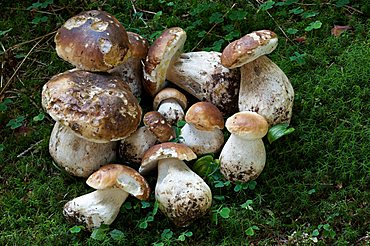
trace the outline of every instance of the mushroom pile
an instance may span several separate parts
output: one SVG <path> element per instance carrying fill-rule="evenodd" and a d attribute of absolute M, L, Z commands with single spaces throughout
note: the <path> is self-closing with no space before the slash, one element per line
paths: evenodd
<path fill-rule="evenodd" d="M 227 180 L 245 182 L 256 179 L 264 169 L 266 158 L 265 146 L 262 139 L 274 124 L 289 123 L 292 113 L 294 91 L 288 79 L 280 68 L 266 56 L 276 48 L 278 39 L 275 33 L 267 30 L 255 31 L 229 44 L 222 52 L 206 51 L 182 53 L 187 34 L 179 26 L 167 29 L 149 46 L 148 41 L 136 33 L 128 32 L 116 18 L 103 11 L 93 10 L 78 14 L 65 22 L 55 35 L 56 51 L 59 57 L 76 67 L 54 76 L 44 85 L 42 92 L 42 107 L 56 122 L 50 138 L 49 151 L 56 164 L 73 176 L 87 178 L 86 184 L 96 190 L 71 200 L 65 204 L 63 214 L 72 223 L 84 224 L 89 231 L 103 224 L 111 224 L 117 216 L 121 206 L 130 194 L 140 199 L 149 199 L 150 189 L 144 177 L 156 170 L 157 178 L 154 193 L 160 211 L 178 226 L 186 226 L 208 213 L 212 204 L 212 194 L 209 185 L 191 169 L 191 162 L 197 159 L 197 155 L 213 154 L 220 159 L 220 171 Z M 138 97 L 152 98 L 148 105 L 140 105 Z M 176 134 L 175 127 L 182 121 L 184 126 Z M 225 141 L 226 131 L 232 135 Z M 143 114 L 142 106 L 147 109 Z M 192 105 L 188 105 L 190 101 L 195 101 Z"/>

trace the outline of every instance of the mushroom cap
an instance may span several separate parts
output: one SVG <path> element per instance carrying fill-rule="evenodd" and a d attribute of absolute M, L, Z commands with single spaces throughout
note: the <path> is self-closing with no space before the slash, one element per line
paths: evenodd
<path fill-rule="evenodd" d="M 146 173 L 153 169 L 157 166 L 159 160 L 169 158 L 176 158 L 180 160 L 184 160 L 189 161 L 197 158 L 196 154 L 187 146 L 183 144 L 172 142 L 167 142 L 152 146 L 151 148 L 146 151 L 142 159 L 142 162 L 138 172 L 142 173 Z"/>
<path fill-rule="evenodd" d="M 92 11 L 83 12 L 67 20 L 57 32 L 55 37 L 56 49 L 57 55 L 80 69 L 91 71 L 106 71 L 124 62 L 129 49 L 129 43 L 126 31 L 122 24 L 114 17 L 103 11 L 97 10 L 90 10 Z"/>
<path fill-rule="evenodd" d="M 269 54 L 277 47 L 278 41 L 277 35 L 273 32 L 268 30 L 261 30 L 250 33 L 231 43 L 223 50 L 221 57 L 221 61 L 222 65 L 228 68 L 234 68 L 239 67 L 254 60 L 263 55 Z"/>
<path fill-rule="evenodd" d="M 153 101 L 153 109 L 156 110 L 157 110 L 162 101 L 166 100 L 167 99 L 175 99 L 185 111 L 186 107 L 187 109 L 187 99 L 185 95 L 178 90 L 174 88 L 164 88 L 164 89 L 158 92 Z"/>
<path fill-rule="evenodd" d="M 156 111 L 150 111 L 145 114 L 143 118 L 144 125 L 157 137 L 160 142 L 165 142 L 169 141 L 174 138 L 176 137 L 175 132 L 173 128 L 172 127 L 160 113 Z"/>
<path fill-rule="evenodd" d="M 242 111 L 235 114 L 228 118 L 225 125 L 229 132 L 243 138 L 248 139 L 253 139 L 260 138 L 264 137 L 267 133 L 268 129 L 268 123 L 264 117 L 254 112 Z"/>
<path fill-rule="evenodd" d="M 190 124 L 193 124 L 198 130 L 211 131 L 217 128 L 219 129 L 223 129 L 224 127 L 224 120 L 222 114 L 218 108 L 216 106 L 209 102 L 198 102 L 194 104 L 188 109 L 188 110 L 185 117 L 185 121 Z"/>
<path fill-rule="evenodd" d="M 165 81 L 168 68 L 172 60 L 179 56 L 182 51 L 184 44 L 186 40 L 186 32 L 182 28 L 178 27 L 171 27 L 173 28 L 166 29 L 154 42 L 150 47 L 144 64 L 144 88 L 153 96 L 161 90 L 165 85 Z"/>
<path fill-rule="evenodd" d="M 109 164 L 102 167 L 89 176 L 86 182 L 90 187 L 97 189 L 104 189 L 114 187 L 114 186 L 126 191 L 127 192 L 141 200 L 147 200 L 150 194 L 150 190 L 149 186 L 147 182 L 137 171 L 130 167 L 118 164 Z"/>
<path fill-rule="evenodd" d="M 106 74 L 92 73 L 87 71 L 77 70 L 70 70 L 52 77 L 44 86 L 42 92 L 42 106 L 50 115 L 55 120 L 66 126 L 70 127 L 76 134 L 90 141 L 97 142 L 106 142 L 120 140 L 128 136 L 137 129 L 141 119 L 142 111 L 140 105 L 127 86 L 120 78 Z"/>
<path fill-rule="evenodd" d="M 127 32 L 128 38 L 130 45 L 130 47 L 131 57 L 136 58 L 142 59 L 145 58 L 148 52 L 149 46 L 147 39 L 143 38 L 143 37 L 136 33 L 131 32 Z"/>

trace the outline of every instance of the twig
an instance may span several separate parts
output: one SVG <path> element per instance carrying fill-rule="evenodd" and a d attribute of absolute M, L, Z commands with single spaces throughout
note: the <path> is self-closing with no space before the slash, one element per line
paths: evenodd
<path fill-rule="evenodd" d="M 0 85 L 0 89 L 3 85 L 3 71 L 5 64 L 5 60 L 3 60 L 1 64 L 1 72 Z M 6 51 L 5 48 L 1 42 L 0 43 L 2 48 L 4 52 L 4 55 Z"/>
<path fill-rule="evenodd" d="M 33 149 L 35 147 L 44 141 L 46 139 L 42 139 L 40 140 L 34 144 L 32 145 L 24 151 L 18 155 L 17 154 L 17 158 L 19 158 L 23 156 Z"/>
<path fill-rule="evenodd" d="M 42 39 L 48 36 L 55 34 L 58 31 L 54 31 L 52 32 L 51 32 L 47 34 L 43 35 L 33 39 L 26 41 L 23 42 L 12 46 L 13 47 L 8 48 L 8 50 L 10 50 L 18 48 L 18 47 L 28 43 L 30 43 L 40 39 Z"/>
<path fill-rule="evenodd" d="M 205 37 L 209 35 L 212 31 L 219 23 L 215 23 L 210 29 L 199 42 L 195 45 L 191 51 L 194 51 L 200 44 L 205 38 Z M 236 5 L 236 3 L 234 3 L 231 7 L 222 17 L 223 19 Z"/>
<path fill-rule="evenodd" d="M 4 86 L 0 92 L 0 96 L 1 96 L 9 85 L 12 80 L 15 76 L 24 62 L 28 57 L 31 53 L 36 47 L 47 35 L 44 35 L 30 50 L 23 59 L 12 75 Z"/>
<path fill-rule="evenodd" d="M 297 44 L 295 43 L 289 38 L 285 32 L 281 27 L 277 21 L 275 19 L 269 12 L 269 11 L 266 10 L 266 12 L 272 19 L 283 34 L 289 41 L 295 45 Z"/>
<path fill-rule="evenodd" d="M 364 236 L 359 239 L 355 242 L 355 245 L 358 245 L 361 241 L 365 241 L 366 242 L 370 241 L 370 236 L 368 235 L 366 236 Z"/>
<path fill-rule="evenodd" d="M 133 0 L 130 0 L 131 4 L 135 14 L 137 14 L 137 11 Z M 147 28 L 148 26 L 146 22 L 145 22 L 141 16 L 138 18 L 144 23 Z"/>

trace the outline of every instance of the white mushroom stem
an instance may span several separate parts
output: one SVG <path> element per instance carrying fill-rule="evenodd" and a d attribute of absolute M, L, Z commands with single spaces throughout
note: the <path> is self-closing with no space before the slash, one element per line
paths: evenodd
<path fill-rule="evenodd" d="M 81 177 L 87 177 L 102 166 L 112 161 L 116 158 L 116 148 L 117 144 L 116 142 L 98 143 L 88 141 L 78 136 L 70 129 L 57 122 L 52 131 L 49 143 L 49 151 L 51 156 L 58 165 L 63 168 L 69 173 L 74 176 Z"/>
<path fill-rule="evenodd" d="M 155 190 L 155 196 L 159 206 L 159 209 L 178 226 L 187 226 L 196 219 L 206 214 L 211 206 L 212 200 L 212 196 L 210 188 L 204 181 L 204 180 L 191 170 L 183 161 L 176 158 L 160 159 L 158 165 L 158 178 Z"/>
<path fill-rule="evenodd" d="M 114 221 L 118 214 L 122 205 L 127 198 L 129 193 L 121 189 L 117 188 L 108 188 L 106 189 L 98 190 L 73 199 L 65 204 L 63 212 L 64 216 L 69 220 L 74 223 L 83 224 L 90 230 L 99 227 L 104 224 L 110 225 Z"/>
<path fill-rule="evenodd" d="M 289 80 L 283 71 L 273 62 L 266 56 L 261 56 L 255 60 L 242 66 L 240 69 L 241 73 L 241 80 L 239 94 L 239 111 L 252 111 L 264 116 L 270 126 L 280 123 L 289 123 L 292 115 L 292 111 L 294 96 L 294 90 Z"/>
<path fill-rule="evenodd" d="M 266 155 L 265 148 L 263 142 L 261 138 L 253 139 L 247 139 L 239 137 L 233 134 L 231 134 L 229 138 L 225 144 L 221 152 L 219 157 L 220 161 L 220 168 L 221 172 L 227 180 L 234 181 L 248 182 L 249 180 L 253 180 L 257 178 L 263 170 L 265 165 L 266 159 Z"/>
<path fill-rule="evenodd" d="M 210 153 L 218 153 L 224 143 L 224 137 L 223 133 L 220 129 L 216 128 L 213 130 L 208 131 L 204 130 L 199 130 L 192 124 L 186 123 L 181 130 L 180 138 L 180 142 L 188 146 L 198 155 Z"/>
<path fill-rule="evenodd" d="M 168 123 L 172 125 L 179 121 L 184 119 L 184 114 L 185 116 L 184 110 L 180 104 L 174 99 L 167 99 L 162 101 L 157 111 L 163 115 Z"/>
<path fill-rule="evenodd" d="M 135 132 L 127 138 L 123 140 L 121 140 L 119 150 L 120 157 L 125 160 L 128 160 L 136 163 L 140 163 L 145 152 L 156 143 L 157 139 L 155 135 L 145 126 L 141 126 L 143 127 L 138 128 L 136 132 Z"/>
<path fill-rule="evenodd" d="M 230 114 L 237 111 L 237 104 L 240 78 L 239 69 L 234 69 L 230 70 L 221 64 L 221 53 L 217 52 L 209 52 L 202 51 L 198 52 L 183 53 L 177 60 L 173 61 L 167 71 L 167 79 L 202 101 L 209 101 L 219 108 L 221 112 Z"/>

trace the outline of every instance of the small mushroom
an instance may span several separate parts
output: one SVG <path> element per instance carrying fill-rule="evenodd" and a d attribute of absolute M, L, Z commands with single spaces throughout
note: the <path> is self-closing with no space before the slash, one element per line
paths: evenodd
<path fill-rule="evenodd" d="M 125 139 L 120 142 L 119 151 L 119 157 L 126 161 L 130 161 L 136 163 L 140 163 L 145 152 L 157 142 L 166 142 L 176 137 L 175 131 L 172 127 L 159 112 L 155 111 L 150 111 L 145 114 L 143 118 L 144 126 L 140 127 L 137 131 Z"/>
<path fill-rule="evenodd" d="M 221 112 L 216 106 L 209 102 L 197 102 L 190 107 L 187 112 L 185 118 L 186 123 L 181 130 L 180 138 L 180 142 L 188 146 L 198 155 L 209 153 L 218 153 L 224 143 L 224 136 L 222 131 L 221 131 L 224 127 L 224 120 Z"/>
<path fill-rule="evenodd" d="M 55 121 L 59 121 L 63 125 L 69 127 L 77 135 L 89 141 L 100 143 L 106 143 L 110 141 L 115 141 L 126 138 L 136 130 L 141 120 L 142 110 L 136 98 L 134 97 L 129 88 L 120 78 L 107 74 L 94 73 L 80 70 L 71 70 L 52 77 L 44 86 L 42 92 L 42 106 Z"/>
<path fill-rule="evenodd" d="M 186 226 L 190 224 L 198 218 L 206 214 L 210 208 L 212 203 L 212 194 L 209 187 L 202 178 L 195 173 L 185 164 L 184 160 L 188 161 L 196 158 L 195 154 L 190 148 L 185 145 L 177 143 L 168 142 L 152 146 L 145 154 L 139 172 L 146 173 L 158 166 L 158 177 L 155 189 L 155 197 L 158 203 L 159 208 L 176 226 Z"/>
<path fill-rule="evenodd" d="M 90 187 L 97 189 L 97 190 L 79 197 L 75 198 L 64 205 L 63 215 L 72 223 L 83 224 L 90 230 L 99 227 L 103 224 L 111 225 L 116 218 L 120 210 L 120 208 L 129 195 L 130 194 L 141 200 L 146 200 L 149 198 L 150 190 L 149 186 L 145 179 L 137 172 L 133 169 L 129 167 L 117 164 L 109 164 L 102 167 L 88 178 L 86 182 Z"/>
<path fill-rule="evenodd" d="M 168 123 L 172 125 L 177 123 L 178 121 L 183 120 L 185 115 L 184 111 L 187 107 L 187 99 L 185 95 L 178 90 L 173 88 L 165 88 L 159 92 L 154 98 L 153 103 L 153 109 L 156 110 L 164 116 Z"/>
<path fill-rule="evenodd" d="M 221 53 L 217 52 L 210 52 L 201 51 L 197 52 L 182 53 L 175 61 L 174 59 L 167 71 L 167 79 L 171 82 L 178 86 L 202 101 L 207 101 L 212 103 L 219 108 L 222 113 L 229 115 L 238 111 L 238 96 L 240 80 L 240 73 L 239 69 L 228 69 L 221 64 Z"/>
<path fill-rule="evenodd" d="M 143 84 L 144 88 L 149 94 L 153 96 L 157 94 L 160 90 L 164 88 L 166 84 L 165 81 L 168 67 L 169 67 L 172 60 L 177 58 L 182 52 L 183 47 L 186 40 L 186 32 L 179 27 L 171 27 L 173 28 L 166 29 L 154 42 L 150 47 L 144 64 L 144 79 Z"/>
<path fill-rule="evenodd" d="M 268 30 L 263 30 L 250 33 L 235 41 L 229 44 L 224 50 L 221 57 L 221 63 L 226 67 L 232 69 L 240 66 L 241 75 L 238 106 L 240 111 L 250 111 L 255 112 L 265 117 L 270 126 L 280 123 L 289 123 L 291 119 L 294 95 L 294 91 L 290 82 L 282 70 L 265 55 L 270 53 L 277 47 L 278 41 L 277 35 L 273 32 Z"/>
<path fill-rule="evenodd" d="M 79 177 L 87 177 L 103 165 L 116 159 L 116 152 L 117 142 L 99 143 L 91 142 L 79 137 L 69 128 L 64 126 L 58 122 L 56 122 L 52 131 L 49 143 L 49 153 L 58 165 L 65 169 L 71 175 Z"/>
<path fill-rule="evenodd" d="M 104 11 L 96 10 L 83 12 L 67 20 L 57 32 L 55 37 L 56 49 L 58 56 L 72 64 L 79 69 L 91 71 L 107 71 L 124 62 L 130 54 L 129 49 L 130 45 L 126 31 L 122 24 L 114 17 Z"/>
<path fill-rule="evenodd" d="M 268 124 L 264 117 L 254 112 L 244 111 L 245 112 L 240 112 L 233 115 L 226 120 L 226 127 L 231 134 L 229 138 L 226 142 L 219 156 L 221 172 L 227 180 L 234 181 L 249 182 L 247 181 L 256 179 L 264 169 L 266 158 L 265 148 L 262 139 L 266 134 L 268 130 Z"/>
<path fill-rule="evenodd" d="M 146 56 L 148 51 L 149 45 L 147 40 L 138 34 L 131 32 L 127 32 L 128 37 L 130 44 L 130 50 L 131 56 L 127 60 L 127 61 L 109 71 L 109 73 L 120 76 L 129 86 L 133 94 L 137 97 L 141 96 L 142 90 L 143 70 L 142 61 Z"/>

